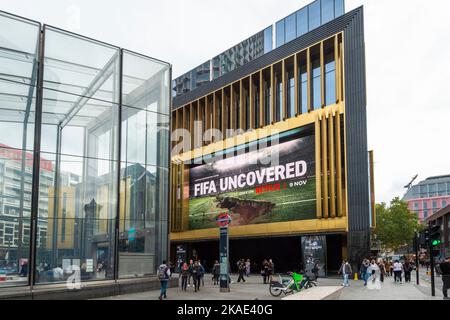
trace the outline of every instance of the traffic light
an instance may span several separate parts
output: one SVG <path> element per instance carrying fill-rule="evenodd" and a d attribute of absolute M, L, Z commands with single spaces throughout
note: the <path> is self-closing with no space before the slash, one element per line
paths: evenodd
<path fill-rule="evenodd" d="M 440 246 L 441 242 L 441 232 L 440 234 L 441 227 L 438 225 L 434 226 L 429 228 L 429 235 L 428 235 L 430 243 L 432 247 Z"/>

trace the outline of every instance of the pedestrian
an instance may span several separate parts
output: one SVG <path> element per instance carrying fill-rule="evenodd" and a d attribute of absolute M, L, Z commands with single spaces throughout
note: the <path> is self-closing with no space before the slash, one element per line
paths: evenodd
<path fill-rule="evenodd" d="M 247 259 L 246 263 L 245 261 L 246 272 L 246 276 L 249 277 L 250 277 L 251 269 L 251 264 L 250 259 Z"/>
<path fill-rule="evenodd" d="M 267 284 L 267 276 L 268 262 L 265 258 L 262 263 L 261 274 L 261 275 L 263 278 L 264 284 Z"/>
<path fill-rule="evenodd" d="M 274 273 L 275 269 L 274 268 L 274 261 L 273 263 L 272 259 L 269 259 L 267 266 L 267 277 L 270 284 L 272 281 L 272 277 Z"/>
<path fill-rule="evenodd" d="M 390 262 L 389 268 L 389 272 L 391 277 L 393 276 L 393 268 L 394 270 L 392 259 Z"/>
<path fill-rule="evenodd" d="M 383 284 L 384 280 L 386 273 L 386 268 L 385 264 L 383 260 L 380 260 L 379 264 L 378 265 L 380 269 L 380 280 Z"/>
<path fill-rule="evenodd" d="M 214 285 L 218 285 L 219 283 L 220 269 L 220 265 L 218 261 L 216 260 L 213 267 L 213 277 Z"/>
<path fill-rule="evenodd" d="M 349 277 L 353 272 L 351 266 L 346 259 L 344 259 L 340 268 L 338 272 L 338 274 L 341 274 L 342 272 L 343 278 L 344 282 L 343 280 L 342 286 L 349 287 Z"/>
<path fill-rule="evenodd" d="M 380 274 L 381 272 L 379 267 L 376 263 L 375 260 L 372 260 L 367 270 L 368 277 L 368 281 L 367 288 L 370 290 L 375 290 L 373 289 L 380 290 L 381 288 Z"/>
<path fill-rule="evenodd" d="M 167 298 L 167 287 L 170 276 L 171 275 L 169 266 L 168 266 L 166 261 L 164 260 L 162 264 L 159 266 L 157 275 L 159 280 L 160 280 L 161 286 L 159 300 L 161 300 L 164 298 L 162 297 Z"/>
<path fill-rule="evenodd" d="M 450 288 L 450 256 L 447 256 L 444 261 L 445 262 L 440 263 L 439 267 L 440 267 L 441 274 L 443 285 L 443 294 L 444 300 L 450 300 L 448 296 L 448 291 Z"/>
<path fill-rule="evenodd" d="M 246 267 L 244 259 L 239 260 L 238 269 L 239 276 L 237 282 L 239 283 L 242 279 L 245 284 L 246 280 L 244 278 L 245 270 L 246 272 Z"/>
<path fill-rule="evenodd" d="M 412 270 L 411 263 L 408 261 L 407 261 L 403 264 L 403 268 L 405 279 L 405 283 L 411 282 L 411 274 Z"/>
<path fill-rule="evenodd" d="M 320 265 L 318 260 L 317 262 L 316 260 L 316 262 L 313 267 L 312 270 L 311 270 L 315 277 L 315 280 L 317 280 L 319 276 Z"/>
<path fill-rule="evenodd" d="M 367 284 L 368 275 L 367 274 L 367 270 L 370 264 L 368 260 L 366 259 L 364 259 L 361 265 L 360 270 L 361 279 L 364 281 L 364 286 L 368 285 Z"/>
<path fill-rule="evenodd" d="M 200 286 L 202 274 L 202 268 L 199 262 L 200 261 L 195 261 L 193 268 L 193 273 L 194 287 L 194 291 L 196 292 L 200 290 Z"/>
<path fill-rule="evenodd" d="M 200 270 L 201 274 L 200 272 L 201 276 L 200 278 L 202 286 L 203 288 L 204 286 L 204 279 L 205 269 L 204 265 L 200 263 L 200 259 L 199 261 Z"/>
<path fill-rule="evenodd" d="M 189 274 L 189 267 L 187 263 L 184 263 L 182 266 L 180 271 L 182 283 L 181 282 L 181 287 L 182 291 L 187 291 L 187 285 Z"/>
<path fill-rule="evenodd" d="M 395 283 L 400 282 L 398 283 L 402 284 L 402 279 L 403 265 L 397 260 L 396 260 L 393 265 L 394 279 Z"/>
<path fill-rule="evenodd" d="M 194 263 L 192 259 L 190 259 L 188 269 L 188 287 L 192 286 L 191 285 L 191 279 L 194 280 L 193 277 L 194 276 L 193 273 Z M 193 284 L 194 286 L 194 283 Z"/>

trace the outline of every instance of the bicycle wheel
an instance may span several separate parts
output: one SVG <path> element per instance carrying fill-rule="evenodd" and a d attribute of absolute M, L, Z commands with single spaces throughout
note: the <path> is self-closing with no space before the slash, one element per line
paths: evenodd
<path fill-rule="evenodd" d="M 269 291 L 272 296 L 277 297 L 281 295 L 282 293 L 282 291 L 280 287 L 276 287 L 271 284 L 269 287 Z"/>

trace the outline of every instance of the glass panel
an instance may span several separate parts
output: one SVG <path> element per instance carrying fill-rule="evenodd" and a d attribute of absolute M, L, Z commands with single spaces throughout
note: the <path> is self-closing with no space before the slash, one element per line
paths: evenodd
<path fill-rule="evenodd" d="M 40 24 L 36 23 L 0 12 L 0 149 L 0 287 L 27 285 L 29 268 L 28 264 L 30 240 L 30 219 L 31 209 L 33 150 L 34 138 L 35 100 L 37 76 L 37 54 L 39 39 Z"/>
<path fill-rule="evenodd" d="M 344 0 L 335 0 L 335 17 L 338 17 L 344 14 Z"/>
<path fill-rule="evenodd" d="M 285 41 L 286 43 L 291 41 L 295 39 L 296 37 L 296 14 L 294 13 L 286 18 L 285 21 Z"/>
<path fill-rule="evenodd" d="M 118 103 L 119 53 L 119 49 L 96 41 L 84 38 L 80 36 L 52 28 L 47 26 L 45 29 L 45 54 L 44 87 L 50 89 L 75 94 L 84 97 L 93 98 L 115 103 Z M 80 100 L 79 104 L 73 107 L 83 106 L 84 100 Z"/>
<path fill-rule="evenodd" d="M 272 51 L 273 47 L 273 27 L 271 26 L 264 30 L 264 53 L 268 53 L 268 52 Z"/>
<path fill-rule="evenodd" d="M 336 104 L 336 85 L 335 70 L 334 51 L 332 51 L 326 55 L 325 60 L 325 99 L 326 105 Z"/>
<path fill-rule="evenodd" d="M 321 0 L 322 20 L 322 22 L 320 23 L 324 24 L 334 19 L 334 13 L 335 15 L 334 8 L 334 0 Z"/>
<path fill-rule="evenodd" d="M 312 58 L 312 106 L 314 110 L 322 108 L 321 107 L 321 72 L 320 61 L 319 57 L 315 57 L 317 58 Z"/>
<path fill-rule="evenodd" d="M 296 115 L 295 96 L 295 82 L 294 75 L 292 74 L 290 74 L 289 79 L 289 97 L 288 99 L 289 107 L 288 109 L 289 113 L 288 117 L 295 117 Z"/>
<path fill-rule="evenodd" d="M 313 30 L 321 25 L 321 19 L 320 4 L 320 0 L 317 0 L 309 5 L 308 7 L 309 15 L 309 31 Z"/>
<path fill-rule="evenodd" d="M 276 46 L 277 48 L 284 44 L 285 42 L 285 20 L 282 20 L 276 23 Z"/>
<path fill-rule="evenodd" d="M 307 102 L 308 104 L 308 81 L 306 64 L 303 64 L 300 69 L 300 90 L 301 90 L 300 94 L 300 98 L 299 100 L 301 104 L 301 113 L 304 114 L 308 113 L 308 107 Z"/>
<path fill-rule="evenodd" d="M 306 7 L 297 12 L 297 16 L 296 20 L 297 24 L 297 37 L 307 33 L 309 29 L 308 28 L 308 8 Z"/>
<path fill-rule="evenodd" d="M 123 53 L 123 90 L 122 103 L 123 105 L 165 114 L 169 114 L 170 98 L 169 94 L 170 74 L 170 65 L 147 57 L 125 51 Z M 209 60 L 208 62 L 197 68 L 197 80 L 199 83 L 209 82 L 210 72 Z"/>

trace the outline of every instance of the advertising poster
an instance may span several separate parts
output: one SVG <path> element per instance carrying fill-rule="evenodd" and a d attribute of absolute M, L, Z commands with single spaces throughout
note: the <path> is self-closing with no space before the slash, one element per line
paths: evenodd
<path fill-rule="evenodd" d="M 304 263 L 305 271 L 311 276 L 313 272 L 312 271 L 316 265 L 319 277 L 326 277 L 326 272 L 325 268 L 326 264 L 326 236 L 306 236 L 301 238 L 302 248 Z"/>
<path fill-rule="evenodd" d="M 215 228 L 217 216 L 221 213 L 228 212 L 232 215 L 233 221 L 232 226 L 315 219 L 316 215 L 315 151 L 315 140 L 313 134 L 301 134 L 297 131 L 288 136 L 283 136 L 277 143 L 233 156 L 228 155 L 222 159 L 206 164 L 195 166 L 190 169 L 189 192 L 189 230 Z M 277 161 L 267 161 L 268 155 Z"/>

